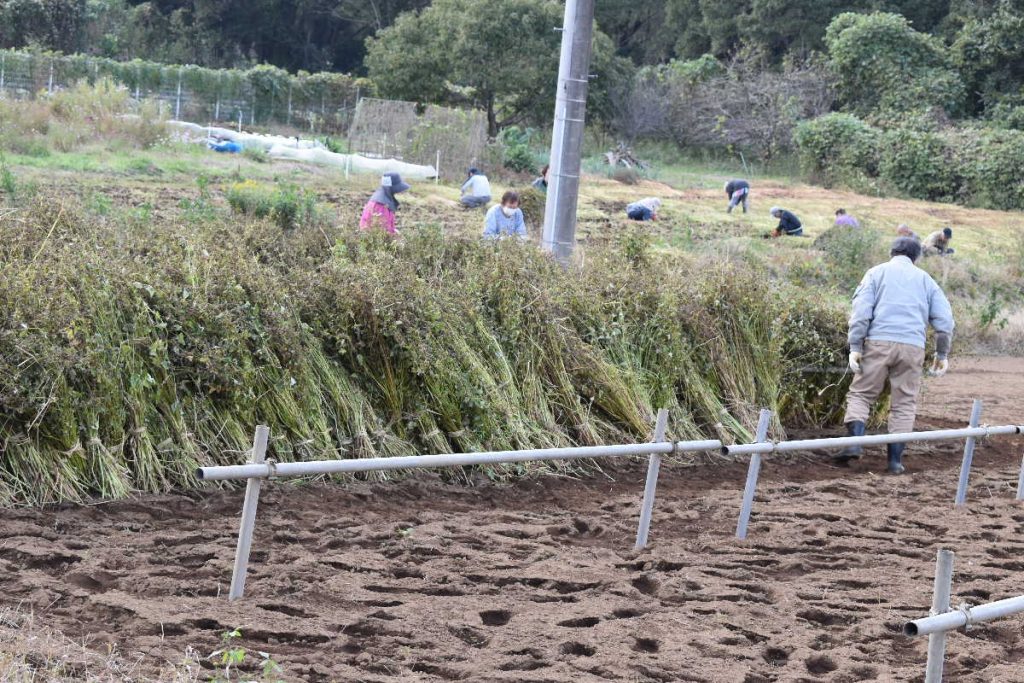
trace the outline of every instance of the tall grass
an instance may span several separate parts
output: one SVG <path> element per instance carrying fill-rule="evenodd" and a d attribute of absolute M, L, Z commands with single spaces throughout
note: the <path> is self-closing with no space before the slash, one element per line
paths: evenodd
<path fill-rule="evenodd" d="M 662 405 L 671 409 L 673 436 L 747 439 L 760 406 L 779 410 L 782 418 L 807 423 L 832 419 L 840 387 L 816 395 L 828 381 L 805 368 L 836 365 L 843 346 L 843 315 L 750 267 L 675 258 L 614 246 L 590 249 L 585 267 L 564 270 L 531 246 L 446 237 L 439 227 L 408 228 L 401 243 L 378 234 L 321 225 L 286 228 L 272 218 L 228 217 L 223 212 L 139 220 L 135 212 L 113 212 L 100 220 L 71 206 L 38 199 L 0 217 L 0 349 L 0 503 L 45 502 L 192 486 L 195 465 L 242 461 L 257 422 L 271 425 L 273 457 L 284 460 L 594 444 L 647 438 L 653 413 Z"/>

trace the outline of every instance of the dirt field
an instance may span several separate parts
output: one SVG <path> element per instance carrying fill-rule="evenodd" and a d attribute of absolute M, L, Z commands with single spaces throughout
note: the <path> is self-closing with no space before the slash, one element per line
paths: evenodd
<path fill-rule="evenodd" d="M 644 474 L 644 463 L 624 463 L 609 477 L 579 481 L 552 477 L 505 486 L 453 487 L 428 474 L 406 482 L 297 488 L 280 482 L 265 486 L 246 599 L 233 604 L 226 600 L 241 500 L 240 492 L 157 497 L 84 507 L 6 511 L 0 526 L 0 604 L 33 611 L 36 620 L 103 651 L 113 644 L 153 676 L 166 664 L 177 664 L 189 646 L 206 655 L 220 646 L 220 634 L 238 626 L 245 649 L 271 652 L 290 681 L 806 681 L 921 680 L 926 639 L 909 640 L 898 633 L 902 621 L 927 614 L 936 548 L 956 550 L 955 600 L 977 603 L 1023 593 L 1024 509 L 1012 502 L 1023 441 L 992 440 L 979 446 L 967 510 L 952 510 L 961 446 L 947 443 L 929 451 L 912 446 L 907 477 L 880 476 L 884 458 L 878 450 L 850 469 L 836 469 L 814 454 L 766 462 L 748 541 L 732 539 L 746 465 L 714 463 L 693 468 L 663 467 L 649 550 L 631 551 Z M 958 426 L 966 420 L 973 395 L 986 399 L 985 422 L 1013 422 L 1024 402 L 1024 359 L 955 359 L 953 375 L 929 383 L 920 428 Z M 1024 654 L 1021 618 L 999 621 L 950 638 L 947 661 L 949 681 L 1020 681 Z"/>

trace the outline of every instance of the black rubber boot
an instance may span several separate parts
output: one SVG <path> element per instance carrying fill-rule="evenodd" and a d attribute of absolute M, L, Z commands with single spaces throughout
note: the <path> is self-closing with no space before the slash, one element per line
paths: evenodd
<path fill-rule="evenodd" d="M 841 451 L 833 457 L 834 461 L 838 464 L 847 464 L 851 460 L 859 459 L 863 452 L 862 446 L 849 446 Z M 849 436 L 864 436 L 866 428 L 865 422 L 857 421 L 846 422 L 847 431 Z"/>
<path fill-rule="evenodd" d="M 905 473 L 905 468 L 902 463 L 902 457 L 905 447 L 905 443 L 892 443 L 887 445 L 888 461 L 888 472 L 897 475 Z"/>

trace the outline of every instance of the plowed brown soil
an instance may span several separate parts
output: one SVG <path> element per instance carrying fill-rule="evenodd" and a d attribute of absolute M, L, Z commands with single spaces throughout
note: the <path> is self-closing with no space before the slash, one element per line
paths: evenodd
<path fill-rule="evenodd" d="M 908 476 L 893 478 L 879 473 L 884 457 L 878 449 L 850 469 L 833 468 L 821 453 L 766 460 L 748 541 L 733 538 L 746 465 L 713 461 L 696 467 L 663 466 L 649 549 L 635 553 L 632 548 L 645 467 L 642 462 L 620 462 L 607 476 L 578 480 L 550 477 L 504 485 L 456 486 L 428 474 L 400 482 L 298 487 L 277 481 L 264 486 L 246 598 L 232 604 L 226 600 L 242 492 L 152 497 L 99 505 L 4 511 L 0 528 L 0 603 L 34 610 L 37 621 L 101 648 L 114 643 L 124 652 L 141 655 L 143 672 L 180 659 L 188 645 L 205 654 L 219 647 L 221 632 L 239 627 L 244 648 L 271 652 L 290 681 L 802 681 L 921 680 L 927 641 L 900 635 L 902 621 L 928 614 L 936 548 L 956 550 L 955 601 L 981 602 L 1024 593 L 1024 509 L 1013 501 L 1023 442 L 993 439 L 979 445 L 967 509 L 952 509 L 962 444 L 911 447 Z M 947 379 L 929 382 L 919 428 L 960 426 L 976 393 L 993 406 L 985 421 L 1009 423 L 1024 404 L 1024 361 L 1004 358 L 957 361 Z M 1024 618 L 1010 618 L 949 637 L 948 681 L 1024 681 Z"/>

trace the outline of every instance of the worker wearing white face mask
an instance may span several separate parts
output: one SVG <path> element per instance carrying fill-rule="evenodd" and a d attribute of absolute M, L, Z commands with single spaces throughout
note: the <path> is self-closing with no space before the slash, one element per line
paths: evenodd
<path fill-rule="evenodd" d="M 506 191 L 502 197 L 501 204 L 491 207 L 486 214 L 483 238 L 488 239 L 496 239 L 508 236 L 515 236 L 521 238 L 527 238 L 527 232 L 523 213 L 519 206 L 519 195 L 514 191 Z"/>

